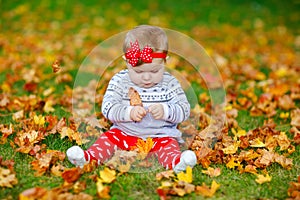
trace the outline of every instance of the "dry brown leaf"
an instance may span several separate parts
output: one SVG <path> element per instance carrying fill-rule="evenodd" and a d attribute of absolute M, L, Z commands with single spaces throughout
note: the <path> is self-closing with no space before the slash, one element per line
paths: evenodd
<path fill-rule="evenodd" d="M 209 175 L 211 177 L 216 177 L 220 175 L 221 173 L 221 169 L 219 168 L 215 168 L 215 169 L 211 167 L 210 167 L 208 168 L 206 169 L 208 170 L 202 170 L 202 173 Z"/>
<path fill-rule="evenodd" d="M 64 180 L 68 183 L 73 183 L 77 181 L 81 176 L 82 174 L 82 170 L 80 168 L 76 167 L 76 168 L 65 169 L 62 174 L 63 175 L 61 175 Z"/>
<path fill-rule="evenodd" d="M 16 179 L 16 174 L 14 173 L 9 169 L 7 169 L 0 167 L 0 187 L 10 187 L 10 188 L 17 184 L 18 182 L 17 177 Z"/>
<path fill-rule="evenodd" d="M 130 87 L 128 93 L 128 95 L 130 99 L 130 105 L 133 106 L 143 106 L 141 99 L 139 94 L 134 88 Z"/>

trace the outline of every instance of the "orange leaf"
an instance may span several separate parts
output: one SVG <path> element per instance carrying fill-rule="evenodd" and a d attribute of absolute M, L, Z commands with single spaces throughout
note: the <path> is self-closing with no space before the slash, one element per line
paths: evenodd
<path fill-rule="evenodd" d="M 104 186 L 101 180 L 102 179 L 98 179 L 96 184 L 97 190 L 97 194 L 99 198 L 109 199 L 110 197 L 109 193 L 110 191 L 110 187 L 108 186 Z"/>
<path fill-rule="evenodd" d="M 213 180 L 210 189 L 208 186 L 207 187 L 205 183 L 202 184 L 202 186 L 196 186 L 196 190 L 195 191 L 196 193 L 206 197 L 212 197 L 218 189 L 221 186 L 218 183 Z"/>
<path fill-rule="evenodd" d="M 62 177 L 66 182 L 71 183 L 72 183 L 78 180 L 80 177 L 82 173 L 81 169 L 76 167 L 76 168 L 67 169 L 62 173 Z"/>
<path fill-rule="evenodd" d="M 211 177 L 216 177 L 220 175 L 221 173 L 221 169 L 219 168 L 213 169 L 215 168 L 210 167 L 206 170 L 202 170 L 202 173 L 209 175 Z"/>

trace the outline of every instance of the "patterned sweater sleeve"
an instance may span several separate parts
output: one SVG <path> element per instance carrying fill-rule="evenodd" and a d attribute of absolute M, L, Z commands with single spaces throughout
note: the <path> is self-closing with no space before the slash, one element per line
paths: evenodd
<path fill-rule="evenodd" d="M 122 101 L 124 90 L 122 82 L 122 78 L 120 74 L 116 74 L 110 81 L 106 90 L 105 94 L 103 98 L 102 107 L 101 107 L 103 115 L 113 123 L 116 122 L 125 122 L 132 121 L 130 118 L 130 114 L 129 114 L 132 108 L 132 106 L 122 104 Z"/>
<path fill-rule="evenodd" d="M 180 123 L 184 121 L 189 118 L 190 112 L 190 105 L 184 92 L 180 84 L 177 79 L 174 76 L 173 78 L 169 83 L 169 89 L 168 94 L 170 98 L 170 99 L 167 104 L 164 105 L 168 107 L 163 110 L 167 111 L 166 116 L 165 114 L 166 119 L 165 120 L 170 122 L 173 123 Z"/>

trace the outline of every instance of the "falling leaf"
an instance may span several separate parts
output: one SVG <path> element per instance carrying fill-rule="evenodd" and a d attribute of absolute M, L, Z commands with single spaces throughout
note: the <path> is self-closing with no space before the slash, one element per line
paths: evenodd
<path fill-rule="evenodd" d="M 205 197 L 212 197 L 219 188 L 220 186 L 217 182 L 213 180 L 211 186 L 212 187 L 208 187 L 204 182 L 202 185 L 203 186 L 196 186 L 195 192 L 197 193 L 195 194 L 199 194 Z"/>
<path fill-rule="evenodd" d="M 262 184 L 268 182 L 270 182 L 272 179 L 271 175 L 270 177 L 269 174 L 265 174 L 267 175 L 265 176 L 261 174 L 257 174 L 257 178 L 255 180 L 257 183 Z"/>
<path fill-rule="evenodd" d="M 192 173 L 192 169 L 189 165 L 188 167 L 187 165 L 186 172 L 184 172 L 182 171 L 177 174 L 178 181 L 183 181 L 188 183 L 192 183 L 193 178 Z"/>
<path fill-rule="evenodd" d="M 103 171 L 102 169 L 100 172 L 100 180 L 104 183 L 109 183 L 113 182 L 116 178 L 116 171 L 112 169 L 110 169 L 107 167 L 105 167 Z"/>

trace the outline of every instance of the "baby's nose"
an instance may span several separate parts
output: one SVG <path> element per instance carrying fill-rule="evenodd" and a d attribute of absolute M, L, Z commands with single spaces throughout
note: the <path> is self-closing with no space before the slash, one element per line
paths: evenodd
<path fill-rule="evenodd" d="M 142 78 L 145 80 L 150 80 L 151 78 L 151 74 L 146 72 L 146 73 L 143 74 Z"/>

